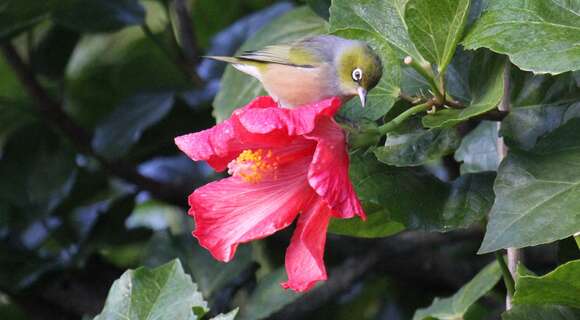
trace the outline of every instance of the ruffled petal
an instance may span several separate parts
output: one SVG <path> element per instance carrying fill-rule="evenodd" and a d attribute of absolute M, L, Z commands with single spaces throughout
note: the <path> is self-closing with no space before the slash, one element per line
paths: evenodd
<path fill-rule="evenodd" d="M 237 137 L 234 124 L 231 120 L 227 120 L 209 129 L 194 133 L 178 136 L 174 140 L 179 149 L 183 152 L 190 158 L 196 161 L 205 160 L 217 171 L 223 171 L 229 162 L 234 159 L 241 150 L 243 150 L 244 146 Z"/>
<path fill-rule="evenodd" d="M 229 162 L 245 149 L 272 148 L 286 145 L 297 136 L 312 131 L 319 116 L 328 116 L 334 114 L 339 108 L 342 102 L 337 97 L 324 100 L 318 103 L 293 109 L 285 109 L 278 107 L 277 103 L 270 97 L 258 97 L 244 107 L 235 111 L 229 119 L 209 129 L 194 133 L 183 135 L 175 138 L 175 142 L 179 149 L 195 161 L 205 160 L 217 171 L 223 171 Z"/>
<path fill-rule="evenodd" d="M 276 179 L 255 183 L 248 183 L 236 177 L 232 177 L 208 184 L 194 191 L 189 197 L 190 209 L 189 214 L 193 216 L 196 226 L 193 235 L 198 239 L 201 246 L 209 250 L 216 259 L 227 262 L 232 259 L 238 244 L 265 237 L 289 225 L 314 193 L 308 186 L 305 175 L 310 158 L 305 158 L 280 169 Z"/>
<path fill-rule="evenodd" d="M 334 115 L 339 109 L 342 103 L 340 99 L 336 97 L 332 97 L 313 104 L 301 106 L 293 109 L 282 108 L 278 107 L 264 107 L 264 104 L 255 104 L 245 109 L 237 111 L 234 114 L 242 126 L 251 133 L 260 134 L 266 134 L 279 132 L 289 136 L 302 135 L 311 132 L 315 128 L 318 117 L 328 117 Z"/>
<path fill-rule="evenodd" d="M 306 138 L 316 140 L 317 144 L 313 159 L 308 172 L 308 180 L 310 185 L 316 192 L 320 196 L 327 201 L 336 216 L 342 218 L 350 218 L 357 215 L 365 220 L 365 215 L 359 200 L 355 192 L 349 177 L 349 160 L 347 150 L 345 135 L 341 127 L 331 117 L 321 117 L 315 129 L 312 133 L 305 135 Z"/>
<path fill-rule="evenodd" d="M 315 195 L 315 199 L 307 210 L 300 215 L 297 225 L 286 253 L 285 264 L 288 277 L 288 281 L 281 284 L 283 288 L 289 288 L 299 292 L 308 291 L 317 281 L 326 280 L 327 276 L 323 258 L 327 227 L 331 216 L 331 211 L 327 204 Z"/>

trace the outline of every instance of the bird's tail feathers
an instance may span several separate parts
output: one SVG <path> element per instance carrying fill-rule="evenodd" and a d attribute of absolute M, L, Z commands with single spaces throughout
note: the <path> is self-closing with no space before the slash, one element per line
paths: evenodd
<path fill-rule="evenodd" d="M 226 62 L 231 64 L 235 68 L 241 71 L 258 79 L 261 79 L 261 76 L 259 68 L 260 64 L 250 60 L 240 59 L 235 57 L 219 56 L 205 56 L 205 58 L 213 59 L 214 60 Z"/>
<path fill-rule="evenodd" d="M 236 64 L 243 63 L 239 59 L 235 57 L 221 56 L 203 56 L 203 58 L 208 58 L 214 60 L 225 62 L 232 64 Z"/>

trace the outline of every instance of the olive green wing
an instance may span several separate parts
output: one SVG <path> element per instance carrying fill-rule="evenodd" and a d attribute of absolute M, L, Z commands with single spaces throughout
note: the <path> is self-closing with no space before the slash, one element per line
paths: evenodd
<path fill-rule="evenodd" d="M 316 67 L 322 63 L 321 59 L 314 53 L 306 48 L 305 48 L 297 44 L 295 45 L 272 45 L 259 50 L 247 51 L 236 57 L 239 59 L 267 63 L 272 63 L 304 67 Z"/>

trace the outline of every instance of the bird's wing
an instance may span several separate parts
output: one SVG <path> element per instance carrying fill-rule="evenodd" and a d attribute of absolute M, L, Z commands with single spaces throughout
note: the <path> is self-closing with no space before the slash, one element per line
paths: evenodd
<path fill-rule="evenodd" d="M 306 48 L 294 45 L 272 45 L 259 50 L 251 51 L 247 51 L 236 58 L 240 59 L 266 63 L 271 63 L 294 66 L 305 67 L 315 67 L 321 64 L 322 62 L 318 56 Z"/>

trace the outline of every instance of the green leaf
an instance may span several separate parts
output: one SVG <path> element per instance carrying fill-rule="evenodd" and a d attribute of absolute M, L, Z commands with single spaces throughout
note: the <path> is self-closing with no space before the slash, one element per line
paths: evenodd
<path fill-rule="evenodd" d="M 259 49 L 267 45 L 285 42 L 289 42 L 306 37 L 324 33 L 327 28 L 327 23 L 313 12 L 307 7 L 300 7 L 289 12 L 276 19 L 264 27 L 244 43 L 238 51 L 252 50 Z M 213 102 L 214 110 L 214 115 L 217 121 L 220 122 L 228 118 L 235 109 L 242 107 L 259 95 L 265 94 L 258 80 L 237 70 L 228 65 L 221 81 L 221 88 Z"/>
<path fill-rule="evenodd" d="M 556 76 L 534 76 L 530 73 L 512 69 L 511 78 L 512 93 L 511 102 L 511 110 L 507 117 L 502 121 L 501 134 L 509 146 L 525 149 L 530 149 L 535 145 L 538 138 L 552 131 L 572 118 L 580 117 L 580 92 L 573 73 L 568 73 Z"/>
<path fill-rule="evenodd" d="M 179 260 L 175 260 L 154 269 L 142 267 L 135 270 L 128 270 L 117 280 L 113 284 L 110 290 L 102 312 L 94 320 L 117 319 L 189 319 L 193 316 L 192 307 L 201 307 L 207 310 L 207 305 L 202 296 L 197 290 L 197 286 L 192 281 L 189 275 L 185 274 Z"/>
<path fill-rule="evenodd" d="M 210 319 L 211 320 L 234 320 L 239 310 L 237 307 L 236 309 L 235 309 L 231 311 L 226 314 L 220 314 Z"/>
<path fill-rule="evenodd" d="M 330 9 L 330 31 L 333 32 L 339 30 L 354 30 L 369 33 L 379 41 L 388 45 L 399 52 L 400 56 L 410 55 L 417 60 L 423 61 L 424 60 L 411 40 L 408 33 L 403 17 L 407 0 L 368 0 L 362 1 L 334 0 Z"/>
<path fill-rule="evenodd" d="M 59 23 L 64 25 L 72 29 L 82 32 L 111 32 L 128 26 L 144 24 L 145 18 L 145 8 L 136 0 L 60 0 L 56 9 L 53 14 L 54 19 Z"/>
<path fill-rule="evenodd" d="M 1 2 L 0 7 L 0 41 L 14 36 L 48 17 L 51 11 L 60 0 L 48 0 L 44 1 L 30 0 L 9 0 Z"/>
<path fill-rule="evenodd" d="M 486 215 L 493 201 L 493 193 L 491 188 L 493 181 L 493 174 L 473 174 L 462 176 L 451 184 L 444 183 L 427 173 L 417 168 L 403 168 L 387 166 L 377 161 L 372 154 L 355 153 L 351 158 L 350 175 L 357 193 L 362 202 L 368 217 L 367 221 L 363 221 L 357 218 L 353 219 L 332 219 L 329 231 L 340 234 L 363 237 L 384 237 L 398 232 L 404 229 L 417 229 L 435 231 L 447 231 L 468 226 L 479 221 Z"/>
<path fill-rule="evenodd" d="M 426 127 L 430 128 L 454 126 L 473 117 L 480 115 L 495 108 L 501 100 L 504 82 L 503 73 L 505 64 L 504 59 L 494 55 L 489 55 L 483 52 L 479 55 L 476 55 L 470 68 L 470 80 L 471 102 L 466 108 L 460 109 L 444 109 L 423 117 L 422 123 Z"/>
<path fill-rule="evenodd" d="M 191 88 L 192 84 L 190 80 L 185 77 L 183 72 L 149 39 L 145 36 L 140 28 L 127 28 L 113 34 L 104 34 L 84 35 L 76 47 L 66 69 L 66 77 L 65 106 L 66 110 L 76 122 L 85 127 L 92 128 L 123 102 L 133 96 L 146 93 L 154 93 L 186 90 Z M 166 24 L 158 21 L 167 21 L 160 3 L 155 1 L 143 1 L 149 10 L 148 19 L 153 30 L 162 42 L 169 44 L 170 33 L 157 33 L 165 28 Z M 173 50 L 171 46 L 167 45 L 169 50 Z"/>
<path fill-rule="evenodd" d="M 409 0 L 406 5 L 405 18 L 408 28 L 410 37 L 417 47 L 420 53 L 431 63 L 437 64 L 439 73 L 443 73 L 453 57 L 457 45 L 462 36 L 469 12 L 470 0 Z"/>
<path fill-rule="evenodd" d="M 75 162 L 75 155 L 70 146 L 59 140 L 55 133 L 43 125 L 31 125 L 21 128 L 13 134 L 5 149 L 6 154 L 0 163 L 0 201 L 20 209 L 19 218 L 36 219 L 50 214 L 70 193 L 76 179 L 77 172 Z"/>
<path fill-rule="evenodd" d="M 384 147 L 379 147 L 374 150 L 375 155 L 377 156 L 378 160 L 386 164 L 396 166 L 418 166 L 440 158 L 451 153 L 458 147 L 461 140 L 457 132 L 451 128 L 445 128 L 443 129 L 431 129 L 427 130 L 421 129 L 414 130 L 410 132 L 394 132 L 388 134 Z"/>
<path fill-rule="evenodd" d="M 239 320 L 254 320 L 265 319 L 276 312 L 282 309 L 285 305 L 289 304 L 303 295 L 290 290 L 281 290 L 280 283 L 286 280 L 286 274 L 284 269 L 280 268 L 264 277 L 258 281 L 258 284 L 248 302 L 240 313 Z"/>
<path fill-rule="evenodd" d="M 369 92 L 367 106 L 363 109 L 355 98 L 347 103 L 342 109 L 340 115 L 350 121 L 371 120 L 376 120 L 388 112 L 399 97 L 401 83 L 401 66 L 403 57 L 409 54 L 420 61 L 424 61 L 409 38 L 403 18 L 405 1 L 395 0 L 378 0 L 362 1 L 334 0 L 330 9 L 330 33 L 347 38 L 353 38 L 365 41 L 380 55 L 383 65 L 383 76 L 377 87 Z"/>
<path fill-rule="evenodd" d="M 21 105 L 11 101 L 4 101 L 0 97 L 0 159 L 2 156 L 2 150 L 4 145 L 15 131 L 22 127 L 32 123 L 37 120 L 38 120 L 31 108 L 26 105 Z"/>
<path fill-rule="evenodd" d="M 169 112 L 173 105 L 174 98 L 172 93 L 160 93 L 156 94 L 142 94 L 134 96 L 126 100 L 101 123 L 97 127 L 93 138 L 92 145 L 96 152 L 100 155 L 110 159 L 115 159 L 125 155 L 129 151 L 131 146 L 139 140 L 144 130 L 158 122 Z"/>
<path fill-rule="evenodd" d="M 580 260 L 575 260 L 562 265 L 553 271 L 543 276 L 523 275 L 518 274 L 516 282 L 516 291 L 513 300 L 513 304 L 556 304 L 576 308 L 580 308 Z"/>
<path fill-rule="evenodd" d="M 580 119 L 573 119 L 539 141 L 535 147 L 528 151 L 512 148 L 500 166 L 494 188 L 497 197 L 491 212 L 485 236 L 480 249 L 480 254 L 508 247 L 523 247 L 547 243 L 570 236 L 577 232 L 580 224 Z"/>
<path fill-rule="evenodd" d="M 329 19 L 329 8 L 331 4 L 331 0 L 306 0 L 306 2 L 311 9 L 321 17 L 327 20 Z"/>
<path fill-rule="evenodd" d="M 580 312 L 578 309 L 574 309 L 561 306 L 551 305 L 546 305 L 542 306 L 538 305 L 517 305 L 502 315 L 502 320 L 576 320 L 580 318 Z"/>
<path fill-rule="evenodd" d="M 58 25 L 53 25 L 42 37 L 39 43 L 33 49 L 30 59 L 33 69 L 37 72 L 41 74 L 56 78 L 64 77 L 65 69 L 74 50 L 81 37 L 80 33 Z"/>
<path fill-rule="evenodd" d="M 213 258 L 207 249 L 200 247 L 196 240 L 187 232 L 183 234 L 174 235 L 167 231 L 163 230 L 156 232 L 147 245 L 143 263 L 147 266 L 159 265 L 177 257 L 180 259 L 188 273 L 191 274 L 205 297 L 212 297 L 212 294 L 237 277 L 239 273 L 248 268 L 252 262 L 252 249 L 248 246 L 241 246 L 238 248 L 234 259 L 226 264 L 223 263 Z"/>
<path fill-rule="evenodd" d="M 509 55 L 512 62 L 521 69 L 538 73 L 549 73 L 556 74 L 571 70 L 580 70 L 580 48 L 578 44 L 580 40 L 580 12 L 575 1 L 538 0 L 534 1 L 517 0 L 511 1 L 491 0 L 483 15 L 475 24 L 462 43 L 466 48 L 471 49 L 486 47 L 496 52 Z"/>
<path fill-rule="evenodd" d="M 496 122 L 486 121 L 482 121 L 476 128 L 464 137 L 459 147 L 455 153 L 455 159 L 461 163 L 461 174 L 488 171 L 497 171 L 499 161 L 497 148 L 498 128 Z"/>
<path fill-rule="evenodd" d="M 147 200 L 147 201 L 137 204 L 134 210 L 125 222 L 126 227 L 130 229 L 142 227 L 146 227 L 156 231 L 158 230 L 169 229 L 175 234 L 181 233 L 185 232 L 183 222 L 183 218 L 185 215 L 184 209 L 156 200 Z"/>
<path fill-rule="evenodd" d="M 417 310 L 412 320 L 420 320 L 434 318 L 442 320 L 449 320 L 462 319 L 469 308 L 472 305 L 494 287 L 501 277 L 501 272 L 498 262 L 493 262 L 487 266 L 481 271 L 470 281 L 451 297 L 441 299 L 436 297 L 432 304 L 426 308 Z"/>

